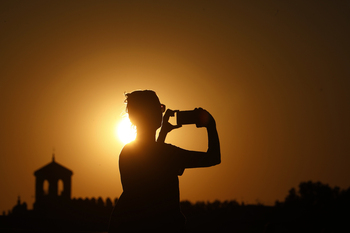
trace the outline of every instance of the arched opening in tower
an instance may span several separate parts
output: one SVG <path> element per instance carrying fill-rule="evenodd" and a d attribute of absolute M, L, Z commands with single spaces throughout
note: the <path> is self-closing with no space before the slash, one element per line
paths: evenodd
<path fill-rule="evenodd" d="M 48 195 L 49 193 L 49 184 L 48 180 L 44 180 L 43 185 L 43 193 L 44 195 Z"/>
<path fill-rule="evenodd" d="M 57 188 L 58 192 L 58 196 L 61 196 L 63 194 L 64 190 L 64 184 L 62 180 L 60 178 L 58 181 L 58 190 Z"/>

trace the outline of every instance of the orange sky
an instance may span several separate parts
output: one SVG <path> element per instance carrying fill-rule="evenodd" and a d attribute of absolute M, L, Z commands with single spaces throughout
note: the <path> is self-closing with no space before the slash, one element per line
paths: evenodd
<path fill-rule="evenodd" d="M 54 147 L 57 162 L 73 170 L 72 197 L 114 197 L 121 195 L 118 166 L 118 156 L 122 146 L 113 132 L 124 112 L 123 93 L 139 89 L 153 89 L 168 108 L 188 110 L 199 106 L 208 110 L 216 118 L 222 149 L 222 164 L 217 167 L 189 170 L 180 179 L 181 199 L 196 200 L 228 200 L 235 199 L 239 202 L 273 204 L 275 200 L 283 200 L 291 187 L 296 187 L 301 181 L 314 180 L 346 188 L 350 186 L 348 171 L 350 146 L 350 65 L 350 6 L 349 2 L 318 1 L 311 3 L 296 1 L 285 3 L 277 1 L 181 1 L 153 1 L 149 3 L 113 1 L 0 1 L 0 123 L 0 211 L 11 209 L 16 203 L 18 194 L 31 208 L 34 201 L 34 171 L 50 162 Z M 167 142 L 189 149 L 206 150 L 205 130 L 187 126 L 169 134 Z"/>

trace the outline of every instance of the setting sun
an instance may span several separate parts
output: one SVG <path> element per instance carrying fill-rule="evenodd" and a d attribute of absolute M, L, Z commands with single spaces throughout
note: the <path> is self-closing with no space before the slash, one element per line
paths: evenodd
<path fill-rule="evenodd" d="M 124 117 L 117 126 L 116 129 L 116 135 L 118 136 L 119 140 L 126 144 L 136 139 L 136 130 L 132 125 L 128 117 Z"/>

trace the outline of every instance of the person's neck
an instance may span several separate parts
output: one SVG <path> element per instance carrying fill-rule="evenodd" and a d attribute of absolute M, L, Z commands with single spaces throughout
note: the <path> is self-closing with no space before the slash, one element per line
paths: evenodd
<path fill-rule="evenodd" d="M 136 141 L 143 144 L 144 143 L 150 144 L 151 143 L 155 143 L 156 141 L 155 136 L 156 132 L 155 131 L 145 130 L 137 130 L 137 132 Z"/>

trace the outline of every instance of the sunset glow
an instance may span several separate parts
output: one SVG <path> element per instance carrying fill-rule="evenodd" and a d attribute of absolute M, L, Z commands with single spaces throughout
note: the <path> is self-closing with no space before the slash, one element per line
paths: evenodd
<path fill-rule="evenodd" d="M 117 126 L 116 130 L 116 134 L 121 142 L 124 144 L 126 144 L 136 139 L 136 130 L 132 125 L 128 117 L 124 117 Z"/>
<path fill-rule="evenodd" d="M 350 142 L 350 68 L 349 64 L 350 44 L 350 6 L 348 1 L 101 1 L 0 1 L 1 34 L 0 105 L 1 113 L 0 152 L 0 213 L 11 211 L 18 199 L 26 203 L 29 210 L 33 208 L 36 187 L 33 172 L 51 162 L 54 146 L 56 162 L 72 170 L 72 198 L 118 198 L 123 191 L 119 169 L 119 157 L 124 145 L 135 139 L 136 131 L 131 125 L 125 110 L 125 94 L 137 90 L 154 90 L 159 98 L 169 109 L 191 110 L 202 106 L 215 118 L 221 145 L 222 164 L 211 168 L 187 169 L 179 179 L 181 200 L 196 201 L 235 200 L 253 205 L 258 200 L 266 205 L 274 205 L 276 200 L 283 201 L 289 190 L 303 181 L 320 181 L 343 189 L 349 187 Z M 207 151 L 207 131 L 192 124 L 173 130 L 168 133 L 164 142 L 186 150 Z M 176 125 L 176 117 L 170 117 L 170 123 Z"/>

